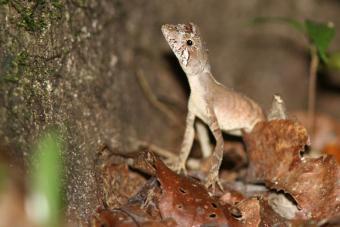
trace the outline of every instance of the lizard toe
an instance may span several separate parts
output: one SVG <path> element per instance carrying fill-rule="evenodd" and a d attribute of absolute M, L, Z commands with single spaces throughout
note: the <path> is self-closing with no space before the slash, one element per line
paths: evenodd
<path fill-rule="evenodd" d="M 176 159 L 177 160 L 171 160 L 167 162 L 167 165 L 170 169 L 179 174 L 182 173 L 186 175 L 187 173 L 187 172 L 186 168 L 185 163 L 183 163 Z"/>
<path fill-rule="evenodd" d="M 211 172 L 208 176 L 207 180 L 205 184 L 205 186 L 208 190 L 210 188 L 212 189 L 212 193 L 215 193 L 216 185 L 220 188 L 221 191 L 223 191 L 223 187 L 219 178 L 218 174 L 212 173 Z"/>

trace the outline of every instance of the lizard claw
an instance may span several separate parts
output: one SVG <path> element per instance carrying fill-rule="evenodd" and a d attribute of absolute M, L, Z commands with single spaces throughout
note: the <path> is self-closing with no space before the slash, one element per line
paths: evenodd
<path fill-rule="evenodd" d="M 212 190 L 212 193 L 215 193 L 215 188 L 216 190 L 215 186 L 217 183 L 217 186 L 221 189 L 219 190 L 224 191 L 218 175 L 218 171 L 212 171 L 214 172 L 210 172 L 208 176 L 207 180 L 205 184 L 205 186 L 208 190 L 211 186 Z"/>

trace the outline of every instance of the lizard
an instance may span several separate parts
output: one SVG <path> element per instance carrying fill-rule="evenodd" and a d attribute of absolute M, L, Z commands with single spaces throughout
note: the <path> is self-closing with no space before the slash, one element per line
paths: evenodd
<path fill-rule="evenodd" d="M 213 135 L 216 142 L 214 150 L 209 159 L 211 168 L 206 179 L 205 186 L 214 190 L 216 184 L 223 190 L 218 176 L 223 156 L 223 149 L 224 143 L 222 131 L 234 135 L 241 136 L 243 131 L 250 132 L 257 122 L 266 120 L 265 114 L 259 105 L 246 96 L 227 87 L 218 82 L 211 73 L 211 68 L 208 57 L 208 52 L 200 35 L 199 27 L 193 23 L 181 24 L 174 25 L 170 24 L 166 24 L 161 27 L 162 32 L 171 49 L 177 58 L 188 80 L 190 88 L 190 94 L 188 102 L 188 112 L 186 118 L 186 124 L 183 141 L 179 155 L 176 160 L 172 160 L 172 166 L 175 171 L 187 173 L 185 165 L 191 150 L 195 133 L 194 122 L 196 117 L 202 120 L 209 128 Z"/>

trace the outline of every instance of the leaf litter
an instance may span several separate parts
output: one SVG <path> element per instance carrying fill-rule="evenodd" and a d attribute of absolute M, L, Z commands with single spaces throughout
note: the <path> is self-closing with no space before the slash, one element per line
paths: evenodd
<path fill-rule="evenodd" d="M 238 148 L 236 161 L 236 169 L 222 169 L 221 173 L 224 191 L 212 193 L 205 188 L 199 179 L 189 176 L 179 175 L 168 168 L 157 156 L 145 149 L 129 156 L 125 156 L 107 149 L 105 155 L 101 154 L 96 166 L 98 171 L 98 185 L 102 192 L 98 196 L 98 201 L 102 204 L 94 211 L 90 221 L 92 226 L 252 226 L 337 226 L 340 221 L 340 189 L 339 185 L 340 173 L 339 166 L 333 156 L 326 154 L 316 158 L 308 156 L 308 146 L 310 142 L 307 131 L 300 123 L 290 120 L 273 120 L 258 123 L 252 131 L 244 135 L 245 150 Z M 248 158 L 248 165 L 243 164 Z"/>

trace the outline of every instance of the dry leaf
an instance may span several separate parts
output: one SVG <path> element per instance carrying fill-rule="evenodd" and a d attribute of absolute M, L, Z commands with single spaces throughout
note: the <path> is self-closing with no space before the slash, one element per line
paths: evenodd
<path fill-rule="evenodd" d="M 139 174 L 135 172 L 129 170 L 127 164 L 116 164 L 118 165 L 113 164 L 111 165 L 109 164 L 103 168 L 103 171 L 101 175 L 103 184 L 101 185 L 103 193 L 104 198 L 101 200 L 105 201 L 110 208 L 120 207 L 123 204 L 127 203 L 128 199 L 132 196 L 138 192 L 145 183 L 146 180 Z"/>
<path fill-rule="evenodd" d="M 138 226 L 143 227 L 172 227 L 177 225 L 172 219 L 162 220 L 154 220 L 150 219 L 142 221 L 138 220 L 138 216 L 130 210 L 128 212 L 125 207 L 125 209 L 114 209 L 114 210 L 99 208 L 96 214 L 92 217 L 91 224 L 92 227 L 134 227 Z M 136 207 L 137 211 L 140 207 Z"/>
<path fill-rule="evenodd" d="M 250 198 L 246 199 L 245 199 L 233 206 L 228 204 L 224 205 L 225 209 L 226 210 L 230 211 L 225 213 L 226 216 L 229 221 L 229 226 L 236 227 L 258 227 L 261 221 L 260 212 L 260 204 L 257 198 L 253 197 Z"/>
<path fill-rule="evenodd" d="M 276 120 L 268 122 L 261 122 L 256 125 L 252 132 L 244 136 L 249 156 L 250 165 L 248 171 L 248 176 L 250 180 L 258 182 L 263 182 L 270 188 L 283 191 L 290 194 L 295 200 L 304 215 L 305 219 L 313 219 L 320 220 L 326 218 L 332 217 L 340 212 L 340 186 L 338 180 L 340 177 L 340 171 L 338 166 L 334 157 L 329 156 L 312 159 L 308 159 L 300 156 L 300 152 L 304 150 L 304 148 L 308 141 L 307 131 L 301 124 L 288 120 Z"/>
<path fill-rule="evenodd" d="M 172 217 L 177 222 L 178 226 L 199 226 L 204 225 L 215 226 L 218 224 L 223 224 L 227 225 L 228 222 L 224 213 L 223 207 L 219 204 L 217 200 L 209 196 L 206 188 L 197 181 L 191 178 L 178 175 L 165 166 L 159 159 L 156 159 L 155 164 L 158 179 L 161 185 L 162 193 L 159 202 L 159 207 L 161 215 L 164 218 Z"/>

